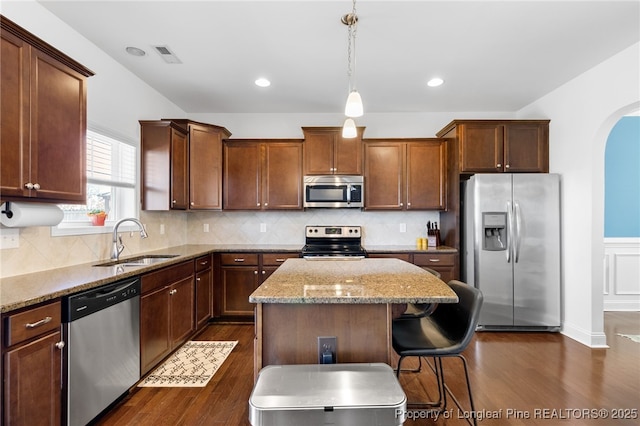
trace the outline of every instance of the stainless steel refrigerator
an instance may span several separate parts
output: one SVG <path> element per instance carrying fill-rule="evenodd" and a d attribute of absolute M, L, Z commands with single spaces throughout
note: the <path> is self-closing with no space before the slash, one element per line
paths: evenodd
<path fill-rule="evenodd" d="M 540 330 L 559 331 L 561 324 L 560 226 L 560 182 L 558 174 L 476 174 L 462 184 L 461 192 L 462 214 L 462 247 L 461 252 L 462 280 L 480 289 L 483 293 L 484 301 L 479 320 L 478 330 Z"/>

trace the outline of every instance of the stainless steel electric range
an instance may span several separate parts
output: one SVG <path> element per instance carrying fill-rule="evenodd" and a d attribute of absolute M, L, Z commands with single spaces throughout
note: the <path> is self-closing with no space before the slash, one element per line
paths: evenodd
<path fill-rule="evenodd" d="M 360 226 L 305 226 L 305 245 L 302 250 L 302 257 L 308 259 L 320 260 L 321 259 L 349 259 L 353 260 L 367 257 L 367 253 L 361 244 L 362 239 L 361 236 L 362 230 Z"/>

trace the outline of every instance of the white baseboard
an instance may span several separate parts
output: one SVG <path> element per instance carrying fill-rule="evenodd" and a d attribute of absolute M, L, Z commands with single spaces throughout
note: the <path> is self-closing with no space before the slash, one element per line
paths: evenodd
<path fill-rule="evenodd" d="M 609 347 L 606 342 L 606 334 L 598 332 L 599 333 L 593 333 L 579 327 L 568 324 L 565 322 L 563 325 L 561 332 L 564 335 L 583 344 L 592 348 L 607 348 Z"/>

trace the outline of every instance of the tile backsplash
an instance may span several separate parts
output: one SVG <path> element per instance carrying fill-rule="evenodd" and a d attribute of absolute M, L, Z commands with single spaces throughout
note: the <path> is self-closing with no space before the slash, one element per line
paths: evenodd
<path fill-rule="evenodd" d="M 243 211 L 222 212 L 141 212 L 141 220 L 145 225 L 150 238 L 141 239 L 138 232 L 121 232 L 126 249 L 121 256 L 128 256 L 147 251 L 186 244 L 280 244 L 287 245 L 304 244 L 304 226 L 309 225 L 360 225 L 363 229 L 363 245 L 413 245 L 416 237 L 425 236 L 427 221 L 439 221 L 439 212 L 368 212 L 355 209 L 311 209 L 303 212 L 288 211 L 247 212 Z M 0 278 L 84 263 L 95 262 L 110 258 L 112 233 L 52 237 L 49 227 L 19 228 L 19 247 L 0 250 Z M 406 232 L 401 232 L 401 223 L 406 227 Z"/>

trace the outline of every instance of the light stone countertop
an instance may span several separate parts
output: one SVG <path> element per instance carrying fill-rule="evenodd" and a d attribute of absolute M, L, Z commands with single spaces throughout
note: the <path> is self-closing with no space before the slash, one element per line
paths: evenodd
<path fill-rule="evenodd" d="M 132 256 L 166 254 L 177 254 L 178 256 L 152 265 L 120 268 L 114 266 L 110 267 L 98 267 L 94 264 L 108 261 L 108 259 L 93 262 L 3 278 L 0 279 L 0 313 L 8 312 L 107 284 L 123 279 L 143 274 L 164 267 L 190 260 L 209 253 L 224 252 L 299 252 L 303 245 L 210 244 L 198 244 L 178 246 L 140 253 Z M 364 247 L 372 253 L 378 252 L 395 251 L 400 252 L 405 251 L 422 252 L 411 246 L 378 246 L 370 248 Z M 448 247 L 430 248 L 428 252 L 452 252 L 456 254 L 456 250 Z"/>
<path fill-rule="evenodd" d="M 443 281 L 417 266 L 398 259 L 388 258 L 369 258 L 357 260 L 312 260 L 295 258 L 287 260 L 259 287 L 248 297 L 251 303 L 279 303 L 322 304 L 345 303 L 353 304 L 402 303 L 457 303 L 458 298 L 451 288 Z"/>

